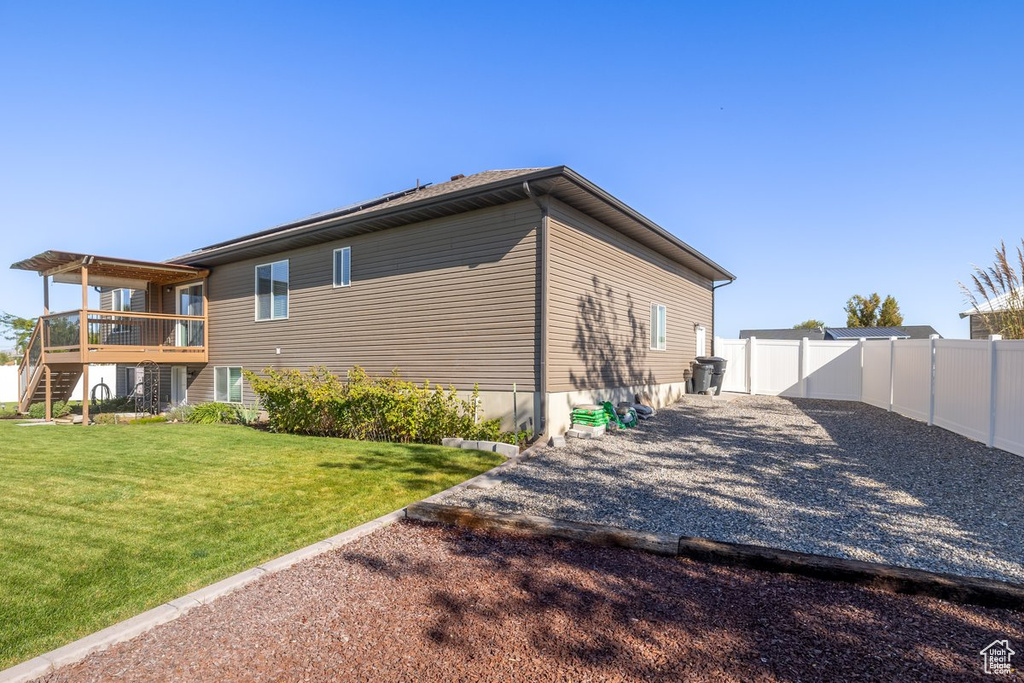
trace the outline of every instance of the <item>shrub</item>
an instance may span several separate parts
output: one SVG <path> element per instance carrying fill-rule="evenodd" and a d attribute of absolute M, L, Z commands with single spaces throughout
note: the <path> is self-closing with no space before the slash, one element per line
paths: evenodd
<path fill-rule="evenodd" d="M 269 416 L 269 426 L 273 431 L 280 432 L 392 442 L 440 443 L 443 437 L 460 436 L 470 439 L 495 439 L 500 432 L 498 420 L 491 420 L 477 424 L 477 389 L 470 400 L 459 399 L 454 387 L 446 388 L 425 382 L 422 386 L 403 380 L 397 370 L 387 377 L 371 377 L 357 365 L 349 371 L 345 382 L 323 367 L 310 368 L 309 372 L 265 370 L 265 377 L 246 371 L 246 377 Z"/>
<path fill-rule="evenodd" d="M 51 417 L 55 419 L 64 417 L 71 413 L 71 407 L 63 401 L 54 401 L 51 405 Z M 29 417 L 35 419 L 45 419 L 45 402 L 39 402 L 31 405 L 28 412 Z"/>
<path fill-rule="evenodd" d="M 141 425 L 159 423 L 166 423 L 167 419 L 165 416 L 158 415 L 154 416 L 150 416 L 139 418 L 129 420 L 129 424 L 135 425 L 137 424 Z"/>
<path fill-rule="evenodd" d="M 214 402 L 196 404 L 186 418 L 188 422 L 202 424 L 233 423 L 237 421 L 237 414 L 236 407 L 229 404 Z"/>
<path fill-rule="evenodd" d="M 185 422 L 189 420 L 189 417 L 194 410 L 194 406 L 187 404 L 181 404 L 168 409 L 165 414 L 167 421 Z"/>
<path fill-rule="evenodd" d="M 256 405 L 252 405 L 250 406 L 238 406 L 236 409 L 236 419 L 240 424 L 250 426 L 257 423 L 259 420 L 261 412 L 260 408 Z"/>
<path fill-rule="evenodd" d="M 11 419 L 19 416 L 16 404 L 0 404 L 0 419 Z"/>
<path fill-rule="evenodd" d="M 106 400 L 95 400 L 90 403 L 90 414 L 112 413 L 123 412 L 134 412 L 135 408 L 135 404 L 134 399 L 127 397 L 114 397 Z"/>

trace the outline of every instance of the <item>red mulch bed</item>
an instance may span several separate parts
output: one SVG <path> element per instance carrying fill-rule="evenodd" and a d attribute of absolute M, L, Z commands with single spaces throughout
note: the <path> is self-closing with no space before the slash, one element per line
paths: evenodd
<path fill-rule="evenodd" d="M 47 676 L 46 681 L 527 681 L 550 680 L 595 681 L 853 681 L 860 680 L 943 681 L 984 680 L 978 651 L 998 637 L 1024 648 L 1024 613 L 950 604 L 930 598 L 901 596 L 805 578 L 712 566 L 685 560 L 580 544 L 403 523 L 270 577 L 142 636 Z"/>

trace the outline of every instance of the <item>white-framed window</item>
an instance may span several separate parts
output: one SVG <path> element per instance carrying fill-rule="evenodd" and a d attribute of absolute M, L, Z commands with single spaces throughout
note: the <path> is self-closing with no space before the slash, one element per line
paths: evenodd
<path fill-rule="evenodd" d="M 237 366 L 218 366 L 214 368 L 214 399 L 217 402 L 230 403 L 242 403 L 242 368 Z"/>
<path fill-rule="evenodd" d="M 255 266 L 255 319 L 259 321 L 289 318 L 289 264 L 288 259 L 271 263 Z"/>
<path fill-rule="evenodd" d="M 132 303 L 133 290 L 124 288 L 112 290 L 112 303 L 111 310 L 120 312 L 131 311 Z"/>
<path fill-rule="evenodd" d="M 333 250 L 333 285 L 335 288 L 351 286 L 351 247 L 344 247 Z"/>
<path fill-rule="evenodd" d="M 650 346 L 651 350 L 656 350 L 663 351 L 667 349 L 667 329 L 666 306 L 660 304 L 652 303 L 651 308 L 650 327 L 651 335 Z"/>

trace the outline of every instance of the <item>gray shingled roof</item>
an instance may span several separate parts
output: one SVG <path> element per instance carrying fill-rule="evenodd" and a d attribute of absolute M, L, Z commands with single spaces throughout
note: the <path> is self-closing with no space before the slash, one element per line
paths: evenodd
<path fill-rule="evenodd" d="M 336 218 L 365 215 L 403 205 L 445 195 L 495 182 L 527 175 L 550 167 L 491 170 L 436 184 L 429 184 L 389 193 L 334 209 L 316 213 L 302 218 L 198 249 L 188 254 L 173 258 L 168 261 L 177 261 L 200 256 L 205 252 L 229 245 L 239 245 L 251 239 L 262 238 L 275 233 L 283 236 L 290 230 L 304 227 L 310 224 Z"/>
<path fill-rule="evenodd" d="M 909 336 L 901 327 L 855 327 L 837 328 L 827 327 L 825 333 L 826 338 L 839 339 L 882 338 L 898 337 L 899 338 L 909 338 Z"/>
<path fill-rule="evenodd" d="M 441 183 L 403 190 L 307 217 L 234 239 L 205 247 L 167 261 L 209 267 L 243 258 L 262 257 L 282 251 L 457 214 L 532 198 L 551 197 L 587 214 L 665 256 L 712 280 L 732 280 L 736 277 L 706 256 L 568 167 L 544 167 L 486 171 Z"/>

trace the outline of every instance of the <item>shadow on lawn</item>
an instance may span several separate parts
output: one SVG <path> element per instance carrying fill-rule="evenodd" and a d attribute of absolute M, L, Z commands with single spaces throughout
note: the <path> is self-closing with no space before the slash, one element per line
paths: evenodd
<path fill-rule="evenodd" d="M 1024 516 L 1024 460 L 935 428 L 861 404 L 800 399 L 749 399 L 751 410 L 718 410 L 716 406 L 685 403 L 663 411 L 639 429 L 609 435 L 605 440 L 573 447 L 586 455 L 586 469 L 571 466 L 554 450 L 505 475 L 506 484 L 537 505 L 532 511 L 549 516 L 749 543 L 974 575 L 982 565 L 986 575 L 1024 583 L 1024 559 L 1013 521 Z M 471 504 L 508 512 L 520 512 L 523 504 L 502 487 L 474 493 Z"/>
<path fill-rule="evenodd" d="M 808 579 L 720 567 L 575 543 L 427 526 L 442 551 L 381 558 L 355 552 L 344 553 L 344 558 L 403 586 L 428 586 L 429 618 L 410 633 L 427 651 L 447 659 L 453 651 L 466 660 L 503 661 L 501 650 L 510 640 L 523 643 L 512 652 L 523 657 L 523 666 L 543 665 L 573 678 L 620 676 L 633 680 L 853 680 L 964 680 L 981 674 L 977 652 L 995 638 L 1024 639 L 1024 616 L 1006 611 L 955 607 L 933 600 L 907 598 Z"/>
<path fill-rule="evenodd" d="M 388 472 L 402 484 L 412 488 L 429 487 L 437 483 L 433 477 L 439 476 L 456 478 L 462 480 L 475 476 L 486 469 L 465 464 L 466 455 L 458 451 L 420 444 L 389 444 L 387 448 L 374 449 L 350 459 L 342 461 L 326 461 L 316 464 L 319 468 L 352 472 Z"/>

